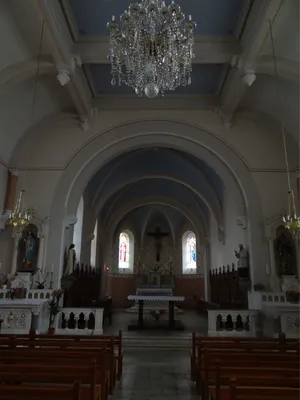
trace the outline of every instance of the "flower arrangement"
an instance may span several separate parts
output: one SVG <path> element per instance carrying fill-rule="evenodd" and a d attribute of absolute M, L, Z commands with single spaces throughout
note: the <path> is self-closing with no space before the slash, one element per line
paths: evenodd
<path fill-rule="evenodd" d="M 22 288 L 12 288 L 7 291 L 7 297 L 11 299 L 12 300 L 14 300 L 18 294 L 22 292 Z"/>
<path fill-rule="evenodd" d="M 49 317 L 49 330 L 53 327 L 55 320 L 57 314 L 61 311 L 60 300 L 63 295 L 64 291 L 61 289 L 53 291 L 52 296 L 48 301 L 48 306 L 50 314 Z"/>

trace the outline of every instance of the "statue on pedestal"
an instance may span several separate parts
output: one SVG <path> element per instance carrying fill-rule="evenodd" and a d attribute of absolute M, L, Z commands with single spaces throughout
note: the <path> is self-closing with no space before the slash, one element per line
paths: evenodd
<path fill-rule="evenodd" d="M 235 255 L 238 260 L 238 269 L 243 268 L 248 268 L 249 266 L 249 258 L 248 251 L 244 248 L 242 244 L 240 244 L 239 247 L 239 251 L 236 251 L 235 249 Z"/>
<path fill-rule="evenodd" d="M 68 250 L 67 254 L 66 263 L 66 267 L 65 271 L 64 276 L 68 276 L 73 274 L 76 261 L 76 256 L 75 245 L 73 244 L 71 244 Z"/>

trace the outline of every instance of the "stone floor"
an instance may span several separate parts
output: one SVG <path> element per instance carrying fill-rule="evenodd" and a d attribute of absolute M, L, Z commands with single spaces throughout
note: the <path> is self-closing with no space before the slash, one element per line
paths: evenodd
<path fill-rule="evenodd" d="M 195 389 L 194 384 L 190 381 L 189 358 L 189 352 L 185 351 L 155 350 L 130 350 L 124 354 L 124 368 L 122 381 L 118 383 L 115 393 L 112 400 L 186 400 L 199 400 L 200 396 L 195 394 Z"/>
<path fill-rule="evenodd" d="M 207 318 L 200 315 L 195 311 L 187 310 L 183 310 L 185 311 L 181 314 L 176 315 L 176 319 L 180 320 L 185 326 L 185 332 L 196 332 L 202 335 L 207 335 Z M 137 319 L 137 315 L 128 313 L 124 310 L 115 310 L 113 316 L 112 325 L 108 326 L 104 326 L 104 334 L 116 334 L 120 329 L 125 333 L 129 324 L 131 320 Z M 149 315 L 146 315 L 145 318 L 153 319 L 153 317 Z M 152 333 L 158 335 L 162 333 L 156 332 Z M 177 335 L 180 335 L 180 332 L 176 332 Z M 143 334 L 142 332 L 139 333 Z M 167 316 L 164 317 L 167 318 Z"/>

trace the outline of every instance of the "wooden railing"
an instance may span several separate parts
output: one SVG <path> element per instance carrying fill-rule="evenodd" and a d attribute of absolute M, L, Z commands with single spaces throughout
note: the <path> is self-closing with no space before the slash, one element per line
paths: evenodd
<path fill-rule="evenodd" d="M 99 268 L 94 267 L 82 264 L 77 263 L 74 270 L 74 275 L 75 277 L 80 279 L 81 280 L 99 280 L 100 278 L 100 272 L 101 272 Z"/>
<path fill-rule="evenodd" d="M 248 308 L 248 291 L 250 288 L 249 274 L 248 269 L 237 269 L 233 263 L 232 266 L 222 267 L 224 268 L 213 269 L 210 273 L 211 303 L 217 304 L 220 308 L 233 309 Z"/>

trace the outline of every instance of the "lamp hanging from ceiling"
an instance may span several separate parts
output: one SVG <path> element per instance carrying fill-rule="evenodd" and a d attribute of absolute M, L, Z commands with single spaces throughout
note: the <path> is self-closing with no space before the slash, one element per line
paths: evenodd
<path fill-rule="evenodd" d="M 17 198 L 14 210 L 10 214 L 9 218 L 6 223 L 7 225 L 13 227 L 12 236 L 16 238 L 21 238 L 24 228 L 32 222 L 33 215 L 31 210 L 27 209 L 26 205 L 25 196 L 26 192 L 23 188 L 19 194 L 18 198 Z M 39 80 L 40 64 L 42 47 L 44 30 L 44 20 L 42 24 L 38 55 L 34 86 L 32 103 L 31 112 L 30 127 L 32 127 L 34 122 L 34 115 L 38 84 Z M 24 177 L 23 182 L 24 186 L 26 186 L 27 171 L 25 167 L 24 173 Z M 30 147 L 28 144 L 28 148 Z"/>
<path fill-rule="evenodd" d="M 166 91 L 172 91 L 181 86 L 191 85 L 192 60 L 194 56 L 194 31 L 196 24 L 192 19 L 191 15 L 186 19 L 179 5 L 173 2 L 168 7 L 163 0 L 142 0 L 141 3 L 131 4 L 128 9 L 120 16 L 120 23 L 115 22 L 115 15 L 107 25 L 110 32 L 110 47 L 108 57 L 111 64 L 112 85 L 119 85 L 123 83 L 133 88 L 138 96 L 146 95 L 149 99 L 159 95 L 163 96 Z"/>
<path fill-rule="evenodd" d="M 291 183 L 289 164 L 288 157 L 285 126 L 282 119 L 281 123 L 282 141 L 283 139 L 284 154 L 285 164 L 287 176 L 288 194 L 288 212 L 282 216 L 282 220 L 286 229 L 294 236 L 300 236 L 300 215 L 297 211 L 294 193 Z M 277 99 L 278 112 L 280 112 L 280 102 L 279 104 L 280 96 L 279 76 L 278 72 L 276 55 L 275 50 L 274 38 L 273 34 L 272 23 L 271 21 L 269 22 L 270 28 L 270 33 L 273 59 L 274 63 L 274 70 L 276 79 Z"/>

